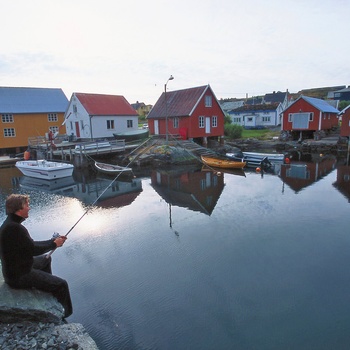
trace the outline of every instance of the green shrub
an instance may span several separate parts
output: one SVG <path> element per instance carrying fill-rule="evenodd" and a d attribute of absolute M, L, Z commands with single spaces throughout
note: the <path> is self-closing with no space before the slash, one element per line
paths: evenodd
<path fill-rule="evenodd" d="M 231 139 L 237 139 L 242 137 L 243 127 L 239 125 L 231 124 L 225 124 L 224 127 L 224 135 Z"/>

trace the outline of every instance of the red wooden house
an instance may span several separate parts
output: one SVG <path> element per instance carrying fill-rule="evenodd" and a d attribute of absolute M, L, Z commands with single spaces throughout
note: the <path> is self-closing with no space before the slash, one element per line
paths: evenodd
<path fill-rule="evenodd" d="M 211 139 L 223 139 L 224 133 L 224 113 L 210 86 L 203 86 L 174 91 L 163 92 L 147 117 L 148 121 L 149 129 L 151 135 L 167 135 L 169 138 L 180 135 L 183 140 L 189 139 L 206 144 Z M 169 126 L 166 128 L 166 121 Z"/>
<path fill-rule="evenodd" d="M 292 133 L 294 139 L 298 138 L 302 139 L 314 135 L 315 132 L 323 130 L 327 131 L 338 125 L 338 115 L 339 111 L 325 101 L 320 99 L 305 96 L 301 96 L 282 112 L 282 116 L 281 131 L 288 131 Z"/>
<path fill-rule="evenodd" d="M 340 136 L 346 137 L 350 137 L 350 105 L 343 109 L 341 113 L 342 119 L 341 129 L 340 132 Z"/>

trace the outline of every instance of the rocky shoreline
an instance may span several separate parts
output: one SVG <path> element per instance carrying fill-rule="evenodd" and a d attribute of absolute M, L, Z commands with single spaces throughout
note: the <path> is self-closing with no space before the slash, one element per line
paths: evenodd
<path fill-rule="evenodd" d="M 17 323 L 0 324 L 0 348 L 6 350 L 27 350 L 31 349 L 62 350 L 89 350 L 98 349 L 96 345 L 86 332 L 82 325 L 78 324 L 62 324 L 46 323 L 25 321 Z"/>

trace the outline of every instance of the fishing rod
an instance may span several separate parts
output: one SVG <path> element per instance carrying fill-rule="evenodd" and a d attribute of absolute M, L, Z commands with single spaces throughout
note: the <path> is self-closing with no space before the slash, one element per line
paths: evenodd
<path fill-rule="evenodd" d="M 78 224 L 92 208 L 105 193 L 113 184 L 119 177 L 122 173 L 120 172 L 108 185 L 102 192 L 94 201 L 84 212 L 75 223 L 68 231 L 63 237 L 67 237 L 69 234 Z M 127 165 L 126 167 L 128 167 L 144 152 L 140 152 L 142 153 L 136 155 Z M 129 156 L 133 153 L 138 149 L 149 141 L 149 139 L 148 139 L 142 143 L 129 154 Z M 46 256 L 46 258 L 49 258 L 57 248 L 56 246 L 56 248 L 50 251 Z M 57 238 L 59 235 L 54 234 L 54 238 Z"/>

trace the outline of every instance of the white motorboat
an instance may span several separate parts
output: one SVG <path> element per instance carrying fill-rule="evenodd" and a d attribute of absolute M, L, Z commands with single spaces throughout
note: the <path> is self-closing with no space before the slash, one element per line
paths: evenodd
<path fill-rule="evenodd" d="M 42 179 L 49 179 L 47 180 L 62 178 L 71 176 L 73 172 L 74 166 L 71 164 L 51 161 L 43 160 L 29 160 L 27 161 L 17 161 L 15 165 L 22 173 L 26 176 Z"/>
<path fill-rule="evenodd" d="M 264 166 L 264 168 L 268 168 L 272 166 L 272 164 L 280 163 L 284 163 L 285 158 L 284 154 L 274 153 L 270 153 L 248 152 L 240 152 L 242 151 L 235 153 L 226 153 L 226 156 L 230 158 L 230 159 L 237 160 L 245 161 L 247 163 L 247 167 L 251 167 Z"/>
<path fill-rule="evenodd" d="M 285 155 L 281 153 L 268 153 L 250 152 L 242 152 L 244 156 L 245 156 L 248 158 L 255 159 L 253 158 L 261 159 L 261 160 L 267 157 L 269 161 L 274 162 L 283 162 L 285 158 Z"/>

